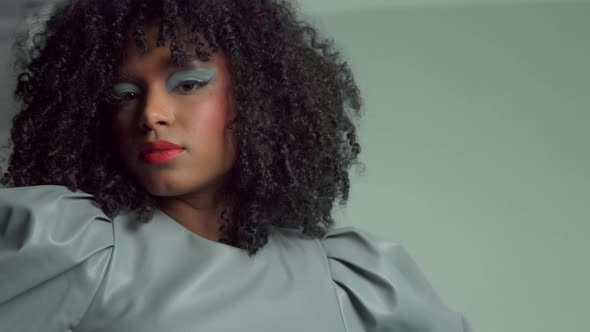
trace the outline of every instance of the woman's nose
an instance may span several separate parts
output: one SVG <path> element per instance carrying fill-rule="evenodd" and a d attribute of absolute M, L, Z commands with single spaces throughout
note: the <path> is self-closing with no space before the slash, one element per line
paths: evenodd
<path fill-rule="evenodd" d="M 146 130 L 153 130 L 158 125 L 171 125 L 174 121 L 174 113 L 172 100 L 170 93 L 163 87 L 161 88 L 152 88 L 147 94 L 144 103 L 144 108 L 141 114 L 140 125 L 141 129 Z"/>

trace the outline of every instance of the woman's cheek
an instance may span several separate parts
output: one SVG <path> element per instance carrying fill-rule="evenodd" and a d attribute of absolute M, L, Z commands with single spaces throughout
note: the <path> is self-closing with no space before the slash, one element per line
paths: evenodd
<path fill-rule="evenodd" d="M 114 119 L 112 126 L 111 132 L 112 146 L 112 151 L 116 152 L 115 157 L 117 158 L 128 159 L 133 158 L 135 152 L 134 148 L 130 146 L 131 143 L 129 138 L 130 132 L 130 128 L 128 124 L 121 117 Z"/>
<path fill-rule="evenodd" d="M 203 138 L 217 138 L 223 135 L 223 133 L 228 117 L 227 106 L 229 105 L 222 99 L 210 99 L 209 101 L 198 104 L 198 108 L 192 112 L 190 121 L 191 125 L 191 132 Z"/>
<path fill-rule="evenodd" d="M 112 150 L 116 152 L 118 157 L 122 151 L 121 150 L 124 137 L 124 132 L 121 126 L 116 122 L 115 121 L 112 125 L 111 130 L 111 146 Z"/>

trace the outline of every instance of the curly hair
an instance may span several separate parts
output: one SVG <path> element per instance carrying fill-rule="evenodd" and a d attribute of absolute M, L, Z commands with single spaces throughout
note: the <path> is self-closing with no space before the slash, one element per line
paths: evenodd
<path fill-rule="evenodd" d="M 14 46 L 18 76 L 14 96 L 21 108 L 13 119 L 9 140 L 15 145 L 6 171 L 0 180 L 1 185 L 13 187 L 49 184 L 62 185 L 73 191 L 80 189 L 93 195 L 93 199 L 108 217 L 113 218 L 123 209 L 137 210 L 137 222 L 148 223 L 158 205 L 156 198 L 133 179 L 113 152 L 109 128 L 109 89 L 114 83 L 114 73 L 121 60 L 126 31 L 133 31 L 134 41 L 143 54 L 147 51 L 143 25 L 151 18 L 160 18 L 158 48 L 170 41 L 171 55 L 176 65 L 184 66 L 185 57 L 179 39 L 182 26 L 192 33 L 195 56 L 207 62 L 212 52 L 222 49 L 230 64 L 237 117 L 227 125 L 234 130 L 239 148 L 235 164 L 227 175 L 228 192 L 224 199 L 220 242 L 244 249 L 252 256 L 268 242 L 268 226 L 298 228 L 305 236 L 322 237 L 333 223 L 332 206 L 338 196 L 342 206 L 347 203 L 349 191 L 349 168 L 354 164 L 365 168 L 356 158 L 360 152 L 354 121 L 360 117 L 362 99 L 350 69 L 331 39 L 321 36 L 317 28 L 299 16 L 297 7 L 291 1 L 271 0 L 124 0 L 102 1 L 69 0 L 56 4 L 41 31 L 34 33 L 32 49 L 25 47 L 29 35 L 17 35 Z M 202 37 L 210 46 L 206 49 Z"/>

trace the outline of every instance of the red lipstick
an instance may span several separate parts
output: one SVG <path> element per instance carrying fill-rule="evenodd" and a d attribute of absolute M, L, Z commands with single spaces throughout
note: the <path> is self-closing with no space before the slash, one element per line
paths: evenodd
<path fill-rule="evenodd" d="M 155 142 L 149 142 L 143 145 L 140 154 L 140 158 L 146 162 L 152 164 L 163 163 L 169 161 L 173 159 L 185 150 L 182 147 L 173 143 L 166 141 L 157 141 Z"/>

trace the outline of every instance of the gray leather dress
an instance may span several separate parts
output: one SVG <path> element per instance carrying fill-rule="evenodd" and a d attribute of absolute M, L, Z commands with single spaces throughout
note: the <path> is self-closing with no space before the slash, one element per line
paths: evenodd
<path fill-rule="evenodd" d="M 65 186 L 43 185 L 0 189 L 0 332 L 61 332 L 65 331 L 152 332 L 230 332 L 234 331 L 277 332 L 350 332 L 373 331 L 426 332 L 470 332 L 470 327 L 462 314 L 448 308 L 435 292 L 417 265 L 400 244 L 383 239 L 356 227 L 334 227 L 322 239 L 307 239 L 294 229 L 272 227 L 268 244 L 251 258 L 244 250 L 206 239 L 191 232 L 158 209 L 148 224 L 137 224 L 133 211 L 128 211 L 111 220 L 94 203 L 90 194 L 81 191 L 71 192 Z"/>

